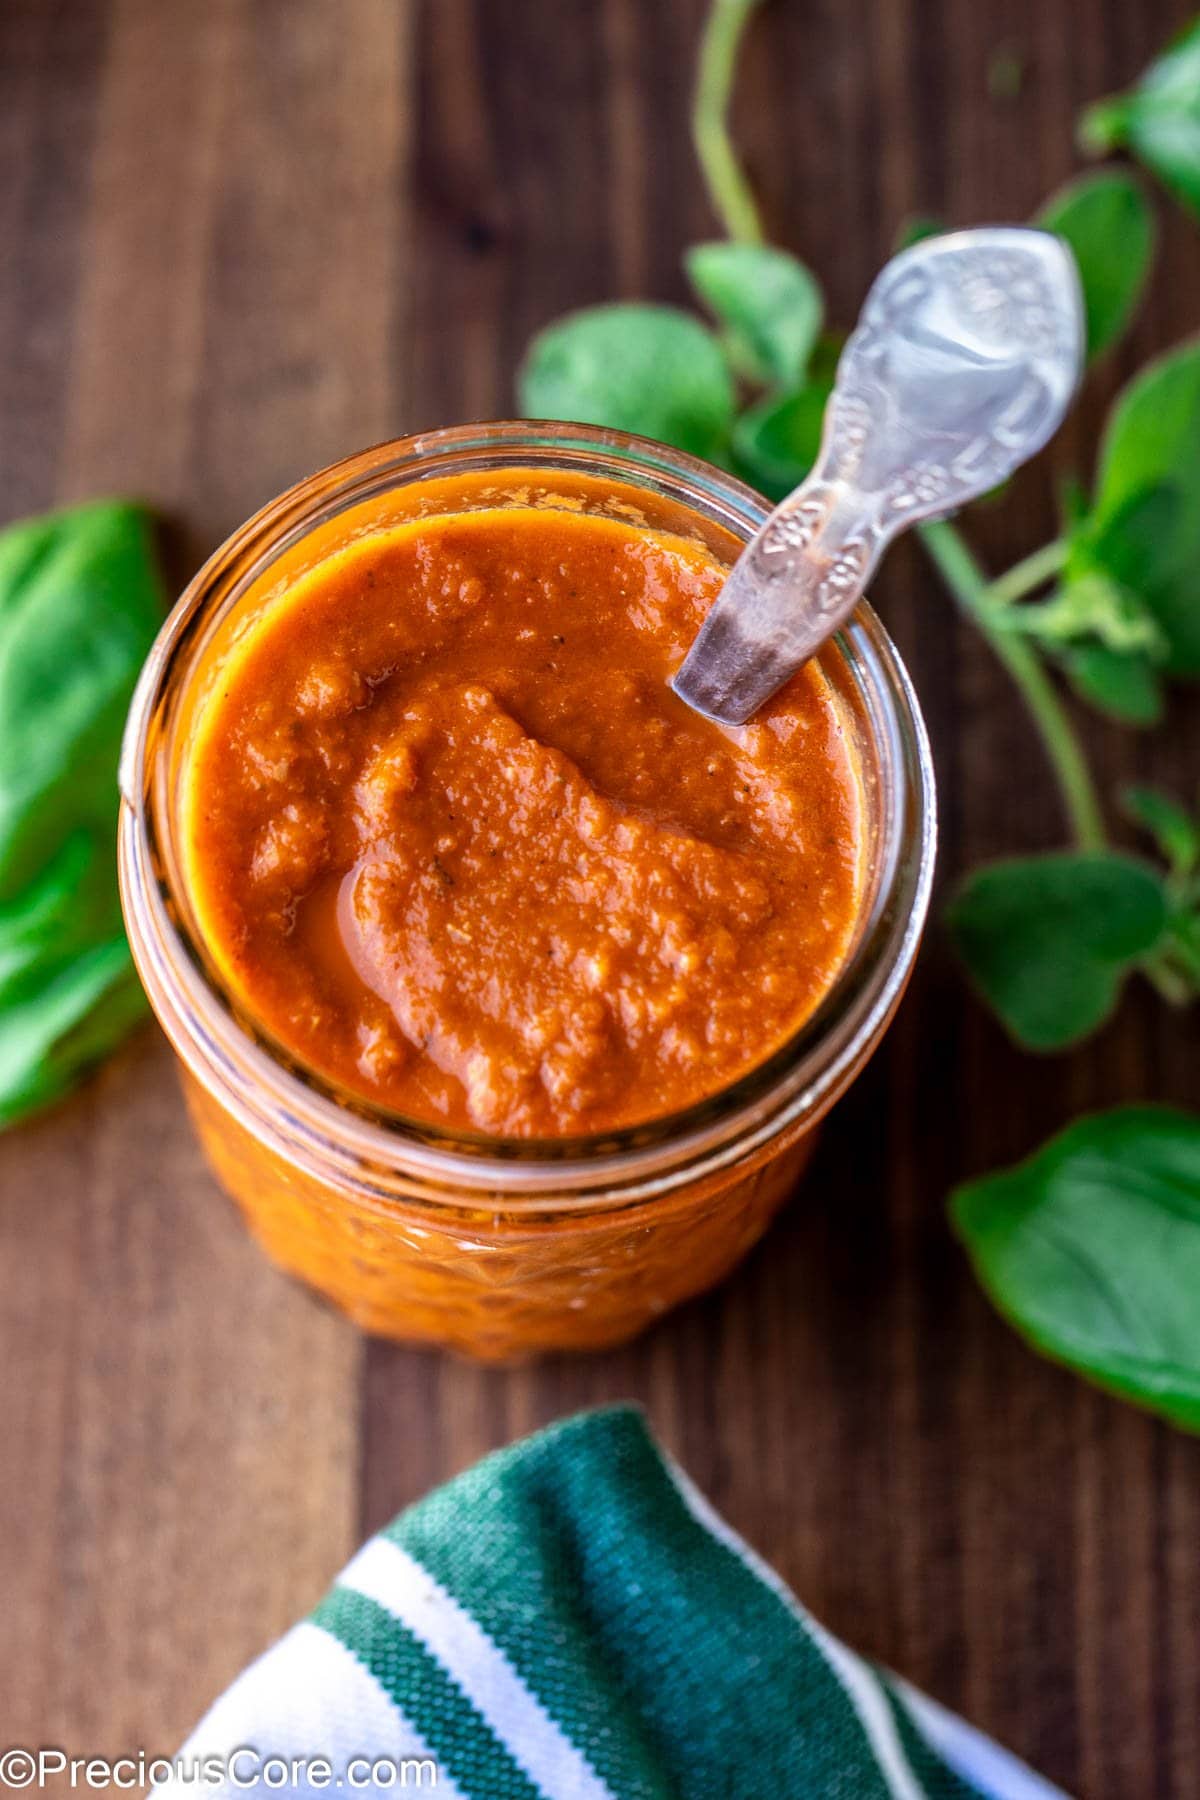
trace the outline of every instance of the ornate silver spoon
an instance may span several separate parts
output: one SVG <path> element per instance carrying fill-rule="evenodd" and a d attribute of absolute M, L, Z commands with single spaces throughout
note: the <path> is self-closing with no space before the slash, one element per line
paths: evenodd
<path fill-rule="evenodd" d="M 817 463 L 806 481 L 776 508 L 740 556 L 671 685 L 689 705 L 724 724 L 743 724 L 850 615 L 890 539 L 917 522 L 945 514 L 996 485 L 1039 450 L 1060 424 L 1078 381 L 1084 337 L 1081 295 L 1072 255 L 1056 237 L 1030 228 L 988 228 L 930 238 L 897 255 L 877 278 L 840 360 Z"/>

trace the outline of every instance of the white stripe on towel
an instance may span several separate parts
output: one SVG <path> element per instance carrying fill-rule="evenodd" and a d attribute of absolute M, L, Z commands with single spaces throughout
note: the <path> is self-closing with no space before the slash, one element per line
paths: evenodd
<path fill-rule="evenodd" d="M 894 1674 L 890 1678 L 913 1718 L 914 1725 L 943 1761 L 966 1782 L 998 1800 L 1071 1800 L 1065 1791 L 1047 1781 L 1003 1747 Z"/>
<path fill-rule="evenodd" d="M 264 1795 L 329 1795 L 353 1758 L 436 1761 L 433 1750 L 353 1653 L 317 1624 L 305 1619 L 244 1670 L 198 1724 L 176 1756 L 187 1773 L 153 1789 L 157 1800 L 178 1800 L 203 1793 L 207 1800 L 255 1800 Z M 230 1783 L 208 1787 L 198 1780 L 200 1759 L 210 1755 L 227 1759 L 240 1748 L 252 1749 L 260 1758 L 327 1760 L 334 1775 L 333 1787 L 317 1787 L 300 1780 L 282 1787 L 276 1782 Z M 441 1800 L 467 1800 L 461 1791 L 439 1767 L 435 1791 Z M 353 1791 L 368 1796 L 386 1793 L 395 1800 L 396 1786 L 357 1785 Z M 253 1765 L 242 1757 L 235 1772 L 241 1777 L 252 1773 Z"/>
<path fill-rule="evenodd" d="M 339 1576 L 337 1584 L 367 1596 L 404 1623 L 451 1675 L 518 1764 L 551 1800 L 615 1800 L 610 1790 L 524 1682 L 502 1650 L 422 1565 L 389 1538 L 378 1537 L 366 1544 Z"/>

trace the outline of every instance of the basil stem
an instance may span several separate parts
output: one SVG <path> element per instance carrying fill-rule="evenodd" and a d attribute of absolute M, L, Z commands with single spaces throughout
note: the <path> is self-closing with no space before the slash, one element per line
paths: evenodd
<path fill-rule="evenodd" d="M 1104 849 L 1108 837 L 1096 788 L 1078 737 L 1060 697 L 1033 645 L 1013 634 L 997 630 L 987 615 L 995 603 L 994 591 L 967 544 L 953 524 L 943 519 L 918 526 L 918 533 L 932 561 L 967 616 L 972 620 L 1019 690 L 1037 730 L 1054 773 L 1076 845 L 1083 850 Z M 1017 597 L 1014 568 L 1003 579 L 1005 605 Z M 1030 587 L 1047 574 L 1032 557 L 1022 566 L 1034 568 Z"/>
<path fill-rule="evenodd" d="M 1027 595 L 1059 572 L 1066 561 L 1069 551 L 1069 543 L 1065 537 L 1059 537 L 1020 560 L 1004 574 L 991 580 L 988 587 L 988 602 L 994 608 L 1007 606 Z"/>
<path fill-rule="evenodd" d="M 729 108 L 741 41 L 750 17 L 761 0 L 714 0 L 703 28 L 693 102 L 692 127 L 695 149 L 712 204 L 728 237 L 736 242 L 759 244 L 765 242 L 765 232 L 758 204 L 733 145 L 729 128 Z"/>

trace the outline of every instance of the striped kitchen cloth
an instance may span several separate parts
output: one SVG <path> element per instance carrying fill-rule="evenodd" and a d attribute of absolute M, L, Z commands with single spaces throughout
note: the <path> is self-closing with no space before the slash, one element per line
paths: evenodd
<path fill-rule="evenodd" d="M 354 1557 L 312 1615 L 245 1671 L 202 1721 L 180 1753 L 179 1772 L 155 1791 L 173 1796 L 200 1791 L 231 1795 L 433 1792 L 443 1800 L 827 1800 L 1062 1800 L 1063 1795 L 993 1743 L 827 1633 L 659 1450 L 636 1408 L 620 1407 L 573 1417 L 486 1459 L 406 1511 Z"/>

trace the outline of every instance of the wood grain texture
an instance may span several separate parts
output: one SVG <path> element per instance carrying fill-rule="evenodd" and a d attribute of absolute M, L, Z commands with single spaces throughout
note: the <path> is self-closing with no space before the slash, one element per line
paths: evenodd
<path fill-rule="evenodd" d="M 1138 994 L 1092 1048 L 1048 1063 L 1021 1058 L 966 995 L 936 926 L 888 1043 L 829 1125 L 804 1192 L 734 1281 L 620 1354 L 499 1373 L 361 1340 L 263 1264 L 213 1190 L 188 1135 L 165 1050 L 150 1029 L 72 1104 L 0 1144 L 0 1372 L 5 1450 L 0 1465 L 0 1737 L 91 1749 L 168 1748 L 233 1671 L 308 1605 L 364 1531 L 487 1449 L 577 1406 L 633 1396 L 709 1495 L 833 1628 L 994 1732 L 1072 1791 L 1107 1800 L 1193 1800 L 1200 1763 L 1200 1447 L 1035 1360 L 988 1310 L 945 1226 L 942 1199 L 954 1181 L 1023 1154 L 1077 1110 L 1140 1096 L 1200 1104 L 1195 1028 Z M 139 490 L 169 515 L 178 580 L 243 516 L 294 477 L 373 438 L 511 409 L 511 374 L 531 330 L 566 307 L 624 294 L 683 300 L 680 249 L 714 231 L 687 139 L 690 63 L 703 0 L 180 0 L 10 0 L 0 11 L 0 417 L 0 493 L 7 515 L 98 491 Z M 955 222 L 1026 216 L 1074 167 L 1071 120 L 1082 102 L 1129 80 L 1188 9 L 1172 0 L 771 0 L 748 43 L 737 120 L 773 232 L 823 271 L 836 317 L 850 316 L 906 212 Z M 897 548 L 875 595 L 910 664 L 928 713 L 943 794 L 942 885 L 978 858 L 1057 840 L 1062 824 L 1037 751 L 1002 674 L 951 611 L 914 549 Z M 1144 355 L 1200 324 L 1200 238 L 1169 214 L 1157 284 L 1132 340 L 1105 368 L 1051 460 L 1086 464 L 1108 396 Z M 1191 781 L 1200 760 L 1200 714 L 1181 700 L 1161 735 L 1091 730 L 1104 780 Z M 1050 479 L 1040 470 L 978 520 L 977 543 L 996 563 L 1034 545 L 1052 523 Z M 1018 95 L 992 98 L 987 72 L 997 50 L 1019 59 Z"/>
<path fill-rule="evenodd" d="M 18 190 L 0 356 L 13 431 L 3 437 L 4 491 L 29 508 L 104 490 L 140 493 L 178 526 L 172 540 L 180 579 L 250 509 L 310 468 L 391 429 L 398 254 L 397 195 L 407 162 L 408 14 L 364 0 L 310 14 L 295 38 L 288 8 L 118 0 L 110 6 L 8 8 L 0 62 L 24 112 L 17 150 Z M 6 1741 L 62 1743 L 97 1753 L 171 1747 L 236 1670 L 313 1603 L 358 1539 L 362 1343 L 350 1328 L 265 1266 L 215 1192 L 185 1127 L 170 1060 L 151 1030 L 83 1096 L 4 1144 L 0 1175 L 5 1284 L 0 1306 L 5 1415 L 0 1502 L 6 1585 L 0 1717 Z M 62 29 L 79 54 L 61 61 Z"/>

